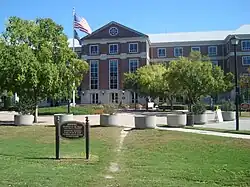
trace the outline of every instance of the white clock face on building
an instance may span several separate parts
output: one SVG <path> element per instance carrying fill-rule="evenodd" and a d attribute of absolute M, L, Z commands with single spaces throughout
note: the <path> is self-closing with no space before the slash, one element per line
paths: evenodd
<path fill-rule="evenodd" d="M 111 27 L 109 30 L 109 34 L 112 36 L 116 36 L 118 33 L 118 29 L 115 27 Z"/>

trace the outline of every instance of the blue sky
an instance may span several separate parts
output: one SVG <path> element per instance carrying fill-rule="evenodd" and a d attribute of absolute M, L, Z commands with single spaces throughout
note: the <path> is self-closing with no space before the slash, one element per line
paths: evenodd
<path fill-rule="evenodd" d="M 116 21 L 146 34 L 156 33 L 173 32 L 201 31 L 218 30 L 233 30 L 244 24 L 250 24 L 250 0 L 156 0 L 115 0 L 111 1 L 105 0 L 97 0 L 93 1 L 81 0 L 0 0 L 0 32 L 4 31 L 4 25 L 9 16 L 17 16 L 26 19 L 34 19 L 38 17 L 49 17 L 51 18 L 64 27 L 66 34 L 71 38 L 73 34 L 72 27 L 72 8 L 75 7 L 77 14 L 86 18 L 93 31 L 111 21 Z M 79 33 L 80 37 L 85 34 Z"/>

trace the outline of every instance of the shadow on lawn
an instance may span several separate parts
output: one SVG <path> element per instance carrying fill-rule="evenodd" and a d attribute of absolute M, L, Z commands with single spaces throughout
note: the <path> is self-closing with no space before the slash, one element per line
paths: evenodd
<path fill-rule="evenodd" d="M 56 157 L 34 157 L 22 156 L 24 157 L 20 156 L 19 156 L 11 154 L 0 153 L 0 156 L 7 157 L 13 157 L 21 159 L 34 160 L 57 160 Z M 85 160 L 85 157 L 62 157 L 58 160 L 63 160 L 67 161 L 72 160 Z"/>
<path fill-rule="evenodd" d="M 0 126 L 15 126 L 14 123 L 14 121 L 4 121 L 0 120 Z"/>

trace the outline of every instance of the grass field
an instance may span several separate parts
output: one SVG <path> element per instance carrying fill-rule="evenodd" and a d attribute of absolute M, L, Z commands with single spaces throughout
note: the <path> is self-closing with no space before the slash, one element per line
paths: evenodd
<path fill-rule="evenodd" d="M 69 112 L 75 115 L 81 115 L 94 114 L 97 110 L 98 112 L 98 107 L 93 105 L 94 106 L 90 105 L 86 106 L 81 106 L 71 107 Z M 39 115 L 51 115 L 58 114 L 67 113 L 67 106 L 60 106 L 56 107 L 49 107 L 39 108 L 38 113 L 39 111 Z"/>
<path fill-rule="evenodd" d="M 94 187 L 118 186 L 125 187 L 139 187 L 143 186 L 150 187 L 174 186 L 197 187 L 208 186 L 206 187 L 221 186 L 250 186 L 250 140 L 244 140 L 219 137 L 185 133 L 153 130 L 136 130 L 130 131 L 125 139 L 121 153 L 116 152 L 119 142 L 120 128 L 91 128 L 91 160 L 88 162 L 78 157 L 84 157 L 84 144 L 83 140 L 63 140 L 61 146 L 61 156 L 65 158 L 59 161 L 54 160 L 54 128 L 42 126 L 28 127 L 12 127 L 0 126 L 0 186 L 31 187 L 42 187 L 46 186 L 51 187 L 60 186 L 75 187 L 79 186 Z M 109 173 L 108 168 L 111 162 L 116 162 L 121 169 L 115 173 Z M 110 174 L 115 178 L 107 179 L 103 176 Z"/>

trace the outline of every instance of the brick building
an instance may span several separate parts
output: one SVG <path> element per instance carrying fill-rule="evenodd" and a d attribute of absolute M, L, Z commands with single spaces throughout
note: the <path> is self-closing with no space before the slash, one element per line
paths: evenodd
<path fill-rule="evenodd" d="M 83 46 L 76 40 L 76 50 L 81 58 L 85 60 L 89 63 L 90 69 L 87 75 L 85 76 L 81 86 L 81 103 L 85 104 L 98 103 L 109 103 L 113 102 L 118 103 L 133 103 L 135 102 L 144 103 L 145 99 L 140 97 L 136 94 L 123 90 L 123 74 L 126 72 L 133 72 L 138 68 L 152 62 L 163 61 L 168 62 L 180 56 L 188 56 L 191 50 L 198 50 L 204 55 L 208 55 L 213 63 L 222 67 L 225 72 L 234 72 L 234 56 L 233 47 L 230 43 L 230 39 L 231 35 L 236 35 L 241 39 L 237 48 L 237 53 L 239 72 L 241 74 L 247 73 L 247 69 L 250 65 L 250 25 L 244 25 L 235 30 L 225 31 L 196 32 L 176 33 L 150 34 L 144 34 L 120 24 L 116 22 L 110 22 L 82 39 Z M 72 39 L 70 45 L 72 47 Z"/>

